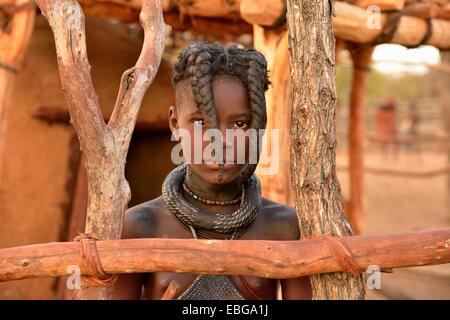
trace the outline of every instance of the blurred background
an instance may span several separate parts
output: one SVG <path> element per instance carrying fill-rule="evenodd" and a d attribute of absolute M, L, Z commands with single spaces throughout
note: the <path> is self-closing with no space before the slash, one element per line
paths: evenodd
<path fill-rule="evenodd" d="M 336 112 L 337 155 L 336 168 L 347 212 L 356 212 L 354 220 L 362 225 L 355 230 L 357 234 L 376 235 L 436 229 L 450 227 L 450 52 L 426 44 L 412 50 L 397 44 L 380 44 L 375 47 L 366 66 L 357 66 L 352 55 L 354 35 L 364 31 L 361 26 L 347 26 L 351 32 L 342 32 L 337 19 L 355 8 L 343 7 L 333 22 L 337 39 L 336 64 L 337 107 Z M 82 156 L 76 135 L 72 127 L 60 83 L 53 36 L 47 21 L 29 1 L 11 1 L 7 6 L 0 3 L 2 31 L 0 38 L 0 129 L 0 248 L 56 241 L 69 241 L 84 228 L 87 188 Z M 193 41 L 218 42 L 256 48 L 265 54 L 268 61 L 273 85 L 267 94 L 269 127 L 280 128 L 283 146 L 280 172 L 274 177 L 262 177 L 265 196 L 292 205 L 293 201 L 289 183 L 288 125 L 290 104 L 287 39 L 285 21 L 269 27 L 254 26 L 232 9 L 239 5 L 239 1 L 206 1 L 165 1 L 165 20 L 172 28 L 158 74 L 143 100 L 127 159 L 126 173 L 132 192 L 130 207 L 159 196 L 164 177 L 174 166 L 170 159 L 171 143 L 168 122 L 168 107 L 174 104 L 174 95 L 170 83 L 173 64 L 180 49 Z M 93 80 L 105 120 L 111 116 L 122 72 L 134 65 L 141 50 L 143 33 L 137 21 L 141 1 L 80 1 L 86 14 L 87 47 Z M 381 290 L 367 290 L 367 299 L 450 299 L 450 264 L 415 268 L 396 269 L 394 273 L 382 273 Z M 58 299 L 65 296 L 64 280 L 55 278 L 13 281 L 0 283 L 0 299 Z M 352 194 L 350 173 L 355 167 L 349 157 L 355 149 L 349 138 L 351 134 L 351 93 L 355 70 L 362 71 L 364 101 L 360 107 L 358 149 L 361 156 L 356 174 L 358 181 Z M 28 17 L 28 39 L 15 60 L 7 55 L 18 42 L 13 39 L 4 39 L 6 34 L 14 35 L 14 29 Z M 443 12 L 449 2 L 445 0 L 437 6 Z M 211 5 L 212 11 L 201 10 L 204 3 Z M 449 34 L 443 32 L 443 41 L 447 44 Z M 264 18 L 272 17 L 269 7 Z M 8 58 L 16 64 L 6 64 Z"/>
<path fill-rule="evenodd" d="M 450 223 L 449 136 L 449 103 L 450 83 L 449 52 L 441 55 L 437 49 L 426 46 L 416 49 L 407 49 L 398 45 L 386 44 L 376 47 L 372 56 L 371 72 L 368 78 L 367 103 L 364 115 L 365 136 L 364 141 L 364 181 L 366 210 L 365 234 L 372 235 L 430 230 L 449 227 Z M 367 299 L 450 299 L 450 264 L 414 268 L 396 269 L 393 274 L 383 273 L 382 278 L 381 290 L 367 290 Z M 351 85 L 351 65 L 347 53 L 343 52 L 342 62 L 338 63 L 336 80 L 338 97 L 337 129 L 338 135 L 337 172 L 345 199 L 349 197 L 349 169 L 347 132 L 349 120 L 349 93 Z"/>

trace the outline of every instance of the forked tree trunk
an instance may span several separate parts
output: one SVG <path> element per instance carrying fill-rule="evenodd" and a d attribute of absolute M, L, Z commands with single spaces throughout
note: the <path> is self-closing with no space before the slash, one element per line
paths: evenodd
<path fill-rule="evenodd" d="M 105 123 L 92 82 L 86 49 L 84 19 L 83 11 L 76 0 L 36 0 L 38 5 L 51 26 L 55 39 L 60 76 L 72 123 L 78 136 L 85 161 L 88 183 L 88 203 L 85 233 L 92 233 L 105 240 L 120 238 L 123 214 L 130 198 L 130 189 L 124 174 L 125 163 L 129 145 L 139 109 L 144 95 L 154 78 L 159 67 L 168 30 L 163 20 L 161 4 L 160 0 L 143 0 L 140 18 L 145 37 L 142 50 L 136 65 L 123 73 L 114 110 L 109 122 Z M 75 299 L 109 299 L 112 291 L 103 287 L 91 287 L 83 276 L 81 282 L 81 290 L 75 290 Z"/>
<path fill-rule="evenodd" d="M 325 0 L 288 0 L 287 16 L 289 37 L 290 63 L 292 86 L 291 139 L 291 175 L 297 213 L 302 237 L 326 235 L 345 236 L 353 234 L 344 212 L 340 185 L 337 179 L 335 166 L 336 160 L 336 129 L 335 42 L 332 27 L 332 2 Z M 361 276 L 353 276 L 347 273 L 334 273 L 312 276 L 313 299 L 364 299 L 365 292 Z"/>

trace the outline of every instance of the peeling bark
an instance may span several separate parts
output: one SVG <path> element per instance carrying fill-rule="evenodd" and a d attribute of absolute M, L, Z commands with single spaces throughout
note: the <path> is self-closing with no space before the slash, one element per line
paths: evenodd
<path fill-rule="evenodd" d="M 336 99 L 335 76 L 335 41 L 332 28 L 333 3 L 325 0 L 288 0 L 288 9 L 287 13 L 292 87 L 291 136 L 291 179 L 302 238 L 321 235 L 348 236 L 353 234 L 344 212 L 341 190 L 336 173 Z M 354 276 L 344 273 L 314 275 L 311 278 L 314 299 L 364 299 L 364 289 L 361 276 Z"/>

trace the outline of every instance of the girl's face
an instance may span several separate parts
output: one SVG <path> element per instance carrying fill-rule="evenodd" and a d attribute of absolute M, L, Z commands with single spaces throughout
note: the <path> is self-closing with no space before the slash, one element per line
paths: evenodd
<path fill-rule="evenodd" d="M 204 180 L 212 184 L 224 184 L 232 182 L 239 177 L 245 166 L 243 162 L 248 162 L 248 138 L 240 139 L 236 137 L 227 139 L 227 135 L 234 134 L 243 136 L 249 128 L 252 119 L 249 101 L 246 89 L 239 80 L 228 77 L 218 77 L 213 80 L 212 86 L 216 112 L 217 128 L 221 133 L 222 139 L 221 147 L 223 152 L 224 169 L 222 179 L 219 178 L 219 165 L 215 158 L 211 143 L 204 134 L 207 128 L 203 116 L 197 109 L 190 85 L 189 80 L 184 80 L 177 85 L 176 92 L 176 107 L 170 107 L 169 119 L 171 131 L 181 128 L 181 139 L 183 154 L 191 169 Z M 243 160 L 237 156 L 238 152 L 244 156 Z M 186 158 L 190 151 L 190 162 Z M 231 154 L 233 159 L 226 159 L 229 158 Z M 201 161 L 193 161 L 197 159 Z"/>

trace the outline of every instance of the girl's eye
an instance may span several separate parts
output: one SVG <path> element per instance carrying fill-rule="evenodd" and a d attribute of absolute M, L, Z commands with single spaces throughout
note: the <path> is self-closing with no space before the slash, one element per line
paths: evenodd
<path fill-rule="evenodd" d="M 202 128 L 203 127 L 205 126 L 205 121 L 202 119 L 198 119 L 200 120 L 194 120 L 194 125 L 195 125 Z"/>
<path fill-rule="evenodd" d="M 243 121 L 235 121 L 234 126 L 234 128 L 239 129 L 244 129 L 248 128 L 249 124 L 247 122 Z"/>

